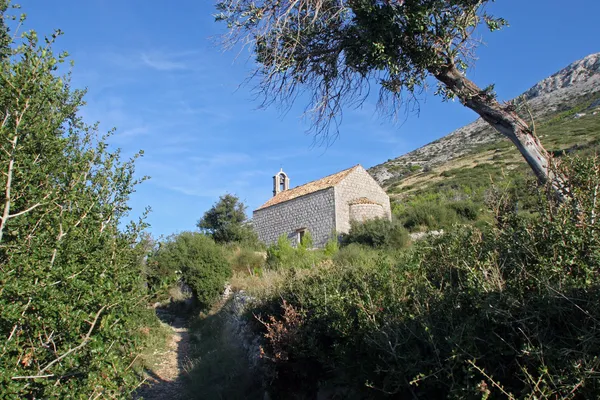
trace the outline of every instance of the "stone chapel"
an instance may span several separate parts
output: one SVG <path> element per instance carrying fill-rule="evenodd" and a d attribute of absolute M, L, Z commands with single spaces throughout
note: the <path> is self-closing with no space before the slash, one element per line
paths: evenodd
<path fill-rule="evenodd" d="M 290 188 L 290 179 L 282 169 L 273 178 L 273 197 L 253 212 L 253 225 L 260 240 L 269 245 L 274 244 L 281 235 L 285 235 L 295 247 L 306 232 L 310 232 L 315 247 L 323 247 L 334 233 L 347 233 L 350 228 L 350 222 L 379 218 L 391 219 L 390 199 L 386 193 L 361 165 L 356 166 L 294 188 Z"/>

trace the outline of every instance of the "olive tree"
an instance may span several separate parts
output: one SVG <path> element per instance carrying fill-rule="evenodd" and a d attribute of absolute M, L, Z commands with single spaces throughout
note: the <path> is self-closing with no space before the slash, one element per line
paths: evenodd
<path fill-rule="evenodd" d="M 128 199 L 138 181 L 134 176 L 134 160 L 122 160 L 118 151 L 111 151 L 104 137 L 99 137 L 96 127 L 86 125 L 77 114 L 84 103 L 82 91 L 72 89 L 68 75 L 62 76 L 57 71 L 68 55 L 55 55 L 52 47 L 60 32 L 40 40 L 35 32 L 9 33 L 7 26 L 16 27 L 7 15 L 8 3 L 0 0 L 1 31 L 0 80 L 0 311 L 0 391 L 3 398 L 92 398 L 125 396 L 141 381 L 132 368 L 140 347 L 139 320 L 144 311 L 143 302 L 144 290 L 141 280 L 142 249 L 138 244 L 138 236 L 144 226 L 143 221 L 125 225 Z"/>
<path fill-rule="evenodd" d="M 260 79 L 259 88 L 267 103 L 276 101 L 287 104 L 305 91 L 311 98 L 307 108 L 312 114 L 316 134 L 327 136 L 331 128 L 338 128 L 343 104 L 359 104 L 367 98 L 373 82 L 379 85 L 379 106 L 395 114 L 403 103 L 411 104 L 430 76 L 435 78 L 439 85 L 436 93 L 447 99 L 456 97 L 464 105 L 474 111 L 515 145 L 530 166 L 540 182 L 554 182 L 555 178 L 549 168 L 550 159 L 531 127 L 518 115 L 513 104 L 500 104 L 495 97 L 492 85 L 482 89 L 466 77 L 466 72 L 473 62 L 474 51 L 478 43 L 475 33 L 479 26 L 494 31 L 506 26 L 506 20 L 488 14 L 485 7 L 494 0 L 218 0 L 216 20 L 227 23 L 226 43 L 231 46 L 240 43 L 251 46 L 255 55 L 257 68 L 254 76 Z"/>
<path fill-rule="evenodd" d="M 249 244 L 255 245 L 258 239 L 255 233 L 248 224 L 245 211 L 247 206 L 236 196 L 231 194 L 226 194 L 221 196 L 217 202 L 208 210 L 204 214 L 202 218 L 197 223 L 197 227 L 203 232 L 209 235 L 218 243 L 245 242 Z"/>

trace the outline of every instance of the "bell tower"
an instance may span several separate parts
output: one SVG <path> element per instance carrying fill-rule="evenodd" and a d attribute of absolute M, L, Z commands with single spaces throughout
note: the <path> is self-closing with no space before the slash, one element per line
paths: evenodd
<path fill-rule="evenodd" d="M 285 172 L 281 169 L 280 170 L 273 178 L 273 196 L 275 196 L 279 193 L 281 192 L 289 189 L 289 178 Z"/>

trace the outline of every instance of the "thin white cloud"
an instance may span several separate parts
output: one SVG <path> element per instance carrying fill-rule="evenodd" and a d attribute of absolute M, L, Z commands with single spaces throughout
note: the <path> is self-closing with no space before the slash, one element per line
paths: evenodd
<path fill-rule="evenodd" d="M 245 153 L 229 152 L 224 153 L 219 153 L 207 156 L 198 156 L 192 157 L 188 160 L 200 166 L 211 168 L 216 168 L 225 167 L 243 164 L 250 162 L 252 160 L 251 156 Z"/>
<path fill-rule="evenodd" d="M 222 107 L 210 106 L 192 107 L 187 101 L 179 100 L 180 108 L 179 106 L 178 110 L 181 114 L 193 116 L 196 115 L 205 116 L 220 122 L 228 121 L 233 117 L 231 113 Z"/>
<path fill-rule="evenodd" d="M 197 197 L 204 198 L 202 197 L 212 198 L 216 198 L 228 192 L 223 188 L 209 188 L 198 186 L 192 187 L 188 186 L 168 185 L 163 186 L 169 190 L 189 196 Z"/>
<path fill-rule="evenodd" d="M 239 176 L 240 169 L 252 161 L 250 155 L 244 153 L 226 152 L 202 156 L 183 157 L 175 161 L 171 160 L 167 162 L 151 156 L 155 161 L 145 158 L 139 161 L 139 170 L 152 177 L 151 183 L 164 189 L 189 196 L 215 198 L 227 192 L 233 193 L 242 192 L 249 184 L 248 179 Z M 254 170 L 248 169 L 244 171 L 253 174 Z"/>
<path fill-rule="evenodd" d="M 112 65 L 121 69 L 130 70 L 150 69 L 162 72 L 167 72 L 191 70 L 198 70 L 199 66 L 198 57 L 199 53 L 195 51 L 168 52 L 154 49 L 149 50 L 124 52 L 121 50 L 118 51 L 112 50 L 104 54 L 102 58 L 109 61 Z"/>
<path fill-rule="evenodd" d="M 169 71 L 184 70 L 189 69 L 188 65 L 182 61 L 178 61 L 170 57 L 166 54 L 156 53 L 148 54 L 143 52 L 140 56 L 142 63 L 146 66 L 159 71 Z"/>
<path fill-rule="evenodd" d="M 117 131 L 117 136 L 121 138 L 130 138 L 142 136 L 147 135 L 149 132 L 149 128 L 146 126 L 138 126 L 140 127 L 135 127 L 125 130 L 121 132 Z"/>

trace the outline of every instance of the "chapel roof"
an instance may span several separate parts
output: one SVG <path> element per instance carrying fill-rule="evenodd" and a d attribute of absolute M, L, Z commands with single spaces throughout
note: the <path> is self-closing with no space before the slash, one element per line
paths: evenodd
<path fill-rule="evenodd" d="M 340 183 L 343 179 L 360 166 L 360 164 L 355 165 L 355 166 L 325 177 L 305 184 L 297 187 L 280 192 L 257 209 L 259 210 L 278 204 L 315 192 L 332 187 Z"/>

